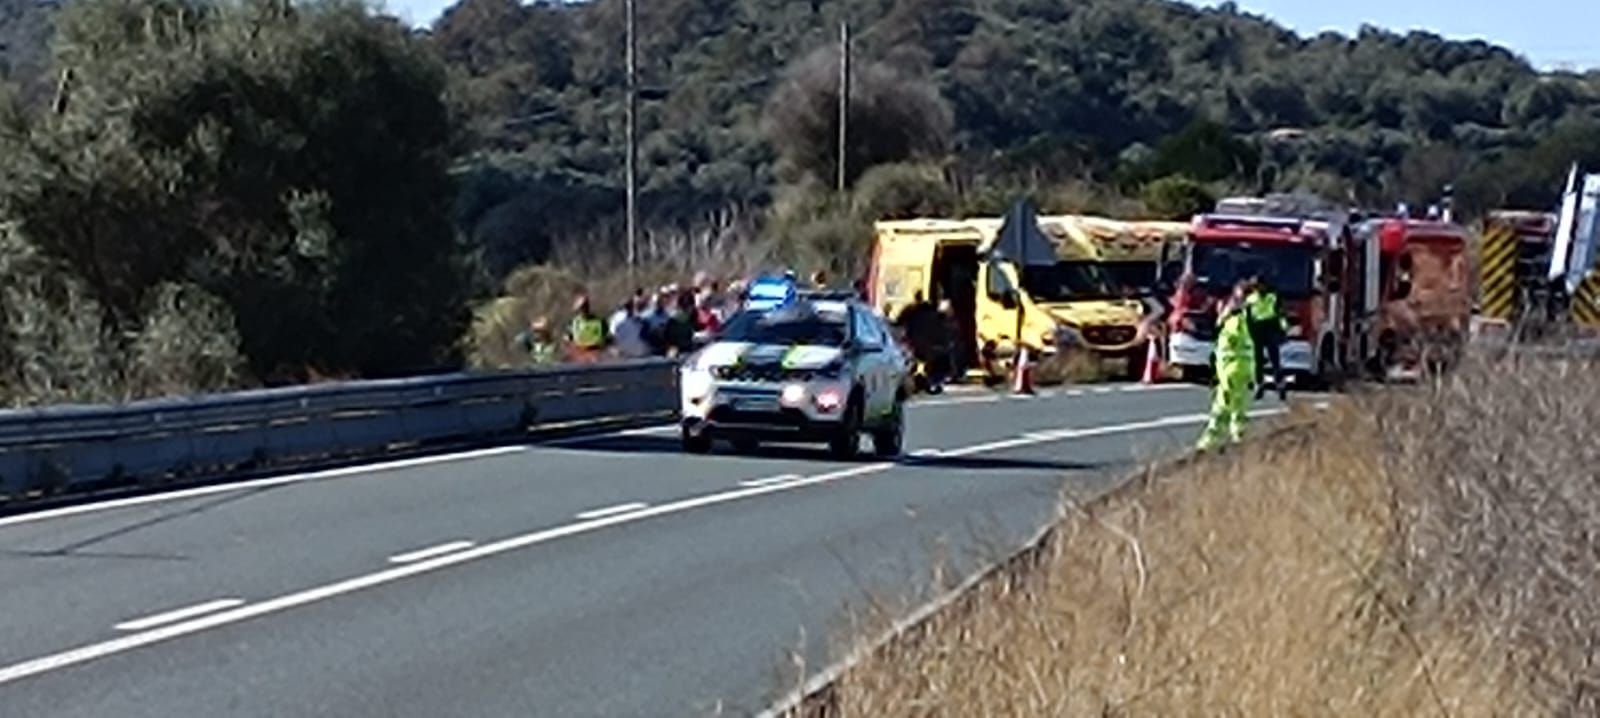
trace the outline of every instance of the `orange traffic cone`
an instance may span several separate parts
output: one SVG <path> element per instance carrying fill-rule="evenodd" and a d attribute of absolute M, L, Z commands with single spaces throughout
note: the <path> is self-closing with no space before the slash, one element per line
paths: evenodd
<path fill-rule="evenodd" d="M 1022 347 L 1019 352 L 1014 369 L 1013 393 L 1020 395 L 1030 395 L 1034 394 L 1032 375 L 1032 369 L 1029 359 L 1028 347 Z"/>
<path fill-rule="evenodd" d="M 1141 382 L 1147 385 L 1159 383 L 1159 371 L 1160 361 L 1156 338 L 1152 337 L 1148 341 L 1147 355 L 1142 377 Z"/>

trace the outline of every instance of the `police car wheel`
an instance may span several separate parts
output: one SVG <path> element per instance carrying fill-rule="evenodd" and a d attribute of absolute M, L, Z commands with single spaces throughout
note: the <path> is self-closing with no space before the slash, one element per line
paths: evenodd
<path fill-rule="evenodd" d="M 891 458 L 899 455 L 903 452 L 904 434 L 904 407 L 902 401 L 897 400 L 892 414 L 887 425 L 874 431 L 872 435 L 874 453 L 881 458 Z"/>
<path fill-rule="evenodd" d="M 696 434 L 685 430 L 682 436 L 682 445 L 684 450 L 689 453 L 696 454 L 705 454 L 710 452 L 712 448 L 712 440 L 709 435 L 701 434 Z"/>
<path fill-rule="evenodd" d="M 830 439 L 829 444 L 830 453 L 837 459 L 851 459 L 857 455 L 860 447 L 861 419 L 862 409 L 859 395 L 855 395 L 852 399 L 844 419 L 835 436 Z"/>

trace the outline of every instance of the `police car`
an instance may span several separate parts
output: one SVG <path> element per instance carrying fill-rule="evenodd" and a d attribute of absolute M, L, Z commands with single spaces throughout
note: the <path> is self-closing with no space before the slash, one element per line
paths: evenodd
<path fill-rule="evenodd" d="M 898 456 L 903 447 L 905 390 L 910 363 L 884 320 L 863 303 L 850 297 L 794 292 L 772 302 L 758 301 L 730 319 L 713 342 L 687 358 L 680 369 L 682 443 L 686 452 L 709 453 L 715 440 L 730 440 L 740 450 L 752 450 L 762 441 L 826 443 L 835 457 L 850 458 L 858 454 L 861 433 L 869 434 L 878 457 Z"/>

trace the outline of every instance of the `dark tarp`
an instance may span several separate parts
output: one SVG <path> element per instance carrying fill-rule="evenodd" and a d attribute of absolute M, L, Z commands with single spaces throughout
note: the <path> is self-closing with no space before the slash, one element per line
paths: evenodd
<path fill-rule="evenodd" d="M 1013 261 L 1020 266 L 1054 266 L 1057 262 L 1055 246 L 1039 226 L 1036 210 L 1028 199 L 1021 199 L 1008 211 L 990 254 L 995 258 Z"/>

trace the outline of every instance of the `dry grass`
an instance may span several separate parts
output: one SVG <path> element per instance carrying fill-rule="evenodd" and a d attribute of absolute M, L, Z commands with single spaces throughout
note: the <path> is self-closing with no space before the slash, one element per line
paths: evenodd
<path fill-rule="evenodd" d="M 1429 386 L 1357 398 L 1318 415 L 1297 414 L 1274 436 L 1224 456 L 1188 462 L 1144 479 L 1107 501 L 1084 508 L 1072 501 L 1038 564 L 988 581 L 952 610 L 864 661 L 837 684 L 832 707 L 843 716 L 1309 715 L 1374 716 L 1596 715 L 1596 640 L 1600 635 L 1600 540 L 1600 496 L 1594 485 L 1600 450 L 1592 430 L 1600 416 L 1600 371 L 1592 365 L 1545 361 L 1517 366 L 1473 364 Z"/>

